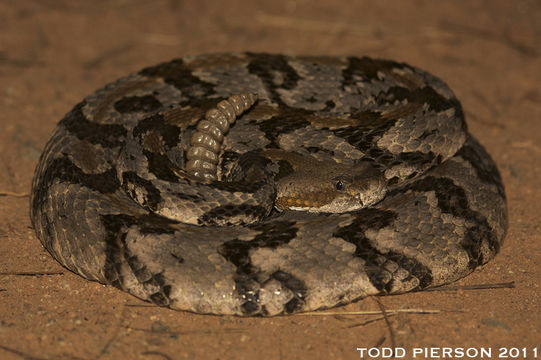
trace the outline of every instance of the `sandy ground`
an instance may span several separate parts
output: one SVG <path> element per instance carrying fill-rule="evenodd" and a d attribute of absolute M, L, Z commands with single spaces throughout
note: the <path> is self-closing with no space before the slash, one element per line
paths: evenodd
<path fill-rule="evenodd" d="M 541 359 L 541 243 L 539 217 L 541 206 L 541 87 L 541 4 L 538 0 L 434 1 L 344 1 L 340 7 L 333 1 L 287 0 L 259 1 L 148 1 L 126 0 L 108 1 L 0 0 L 0 343 L 0 359 L 359 359 L 359 348 L 403 347 L 407 358 L 412 358 L 415 347 L 490 348 L 493 358 L 501 358 L 499 348 L 520 348 L 520 357 L 534 358 L 535 346 Z M 28 195 L 33 171 L 41 151 L 58 120 L 79 100 L 111 80 L 149 65 L 176 57 L 211 52 L 246 50 L 306 54 L 340 54 L 365 55 L 402 60 L 432 72 L 447 81 L 463 103 L 471 132 L 485 145 L 501 169 L 508 198 L 510 224 L 506 242 L 495 260 L 454 285 L 469 285 L 514 282 L 515 288 L 427 292 L 366 299 L 335 310 L 341 312 L 388 310 L 387 321 L 380 315 L 358 315 L 288 316 L 273 318 L 248 318 L 205 316 L 154 307 L 118 290 L 87 281 L 62 268 L 47 254 L 33 233 L 28 216 Z M 391 313 L 398 309 L 426 309 L 434 313 Z"/>

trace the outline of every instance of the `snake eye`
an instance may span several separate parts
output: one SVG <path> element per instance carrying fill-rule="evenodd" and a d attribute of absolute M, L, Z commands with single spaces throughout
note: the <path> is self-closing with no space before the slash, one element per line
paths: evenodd
<path fill-rule="evenodd" d="M 337 190 L 342 190 L 344 186 L 342 182 L 340 181 L 338 181 L 335 186 Z"/>

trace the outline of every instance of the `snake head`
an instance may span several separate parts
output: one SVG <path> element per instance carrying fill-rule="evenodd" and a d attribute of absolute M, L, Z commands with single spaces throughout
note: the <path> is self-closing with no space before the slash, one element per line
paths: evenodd
<path fill-rule="evenodd" d="M 387 190 L 385 180 L 382 174 L 377 169 L 368 168 L 359 174 L 349 175 L 343 175 L 335 178 L 334 181 L 335 190 L 329 203 L 321 207 L 321 212 L 326 212 L 339 213 L 356 210 L 371 206 L 383 199 Z"/>
<path fill-rule="evenodd" d="M 386 184 L 383 174 L 371 164 L 366 162 L 350 165 L 322 162 L 316 169 L 309 167 L 297 167 L 294 173 L 277 182 L 277 198 L 275 204 L 279 210 L 293 210 L 315 212 L 342 213 L 361 209 L 372 205 L 383 199 L 387 191 Z"/>

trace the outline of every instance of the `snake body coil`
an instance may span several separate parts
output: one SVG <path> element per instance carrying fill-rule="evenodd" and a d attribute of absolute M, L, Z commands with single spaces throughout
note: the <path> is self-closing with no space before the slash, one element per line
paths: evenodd
<path fill-rule="evenodd" d="M 202 313 L 249 315 L 273 315 L 327 308 L 375 294 L 389 294 L 423 289 L 455 281 L 491 259 L 498 252 L 507 231 L 507 212 L 504 188 L 496 166 L 480 144 L 467 133 L 461 106 L 447 85 L 430 74 L 401 62 L 352 57 L 307 57 L 246 53 L 188 57 L 150 67 L 111 83 L 79 103 L 61 120 L 42 154 L 33 180 L 30 204 L 32 223 L 41 242 L 62 265 L 86 278 L 113 285 L 140 298 L 162 306 Z"/>

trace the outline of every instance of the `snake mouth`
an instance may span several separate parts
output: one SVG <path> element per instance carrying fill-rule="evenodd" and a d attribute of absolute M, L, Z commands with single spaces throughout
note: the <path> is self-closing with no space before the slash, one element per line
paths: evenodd
<path fill-rule="evenodd" d="M 285 196 L 277 198 L 275 205 L 279 210 L 284 210 L 286 209 L 298 211 L 309 211 L 312 209 L 317 209 L 322 207 L 328 203 L 311 195 L 313 194 L 307 194 L 307 196 Z"/>
<path fill-rule="evenodd" d="M 280 210 L 306 211 L 313 213 L 345 213 L 361 209 L 367 206 L 360 193 L 353 196 L 345 196 L 337 197 L 328 201 L 323 201 L 313 200 L 308 198 L 304 199 L 296 197 L 282 198 L 278 199 L 275 206 Z"/>

